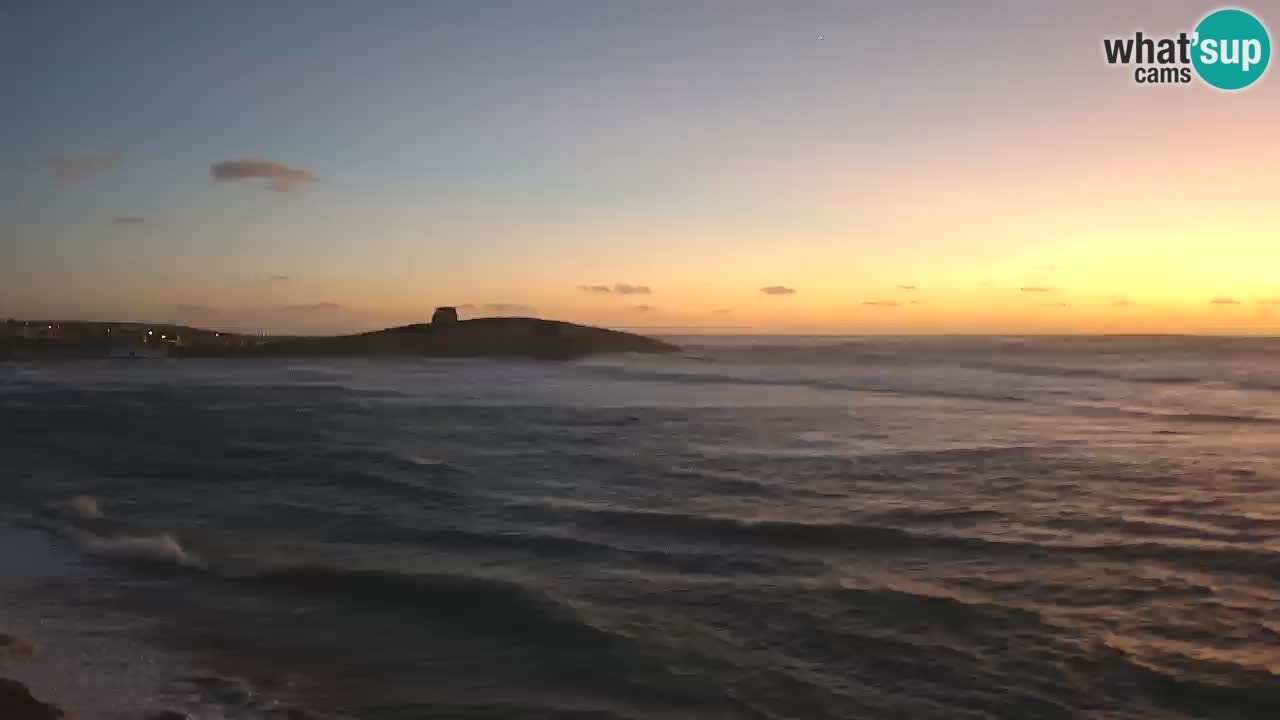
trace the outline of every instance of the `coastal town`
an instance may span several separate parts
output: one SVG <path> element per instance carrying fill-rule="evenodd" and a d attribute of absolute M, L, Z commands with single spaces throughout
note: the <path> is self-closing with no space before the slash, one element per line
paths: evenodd
<path fill-rule="evenodd" d="M 0 327 L 0 357 L 47 356 L 86 357 L 166 357 L 192 351 L 217 351 L 252 347 L 269 339 L 265 336 L 229 333 L 170 324 L 130 322 L 109 322 L 6 319 Z"/>

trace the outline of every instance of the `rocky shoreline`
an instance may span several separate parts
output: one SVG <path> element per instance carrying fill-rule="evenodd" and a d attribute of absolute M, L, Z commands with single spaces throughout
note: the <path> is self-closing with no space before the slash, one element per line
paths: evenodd
<path fill-rule="evenodd" d="M 15 680 L 0 676 L 0 717 L 13 720 L 58 720 L 69 717 L 62 709 L 55 705 L 36 698 L 24 684 Z M 18 637 L 0 632 L 0 667 L 28 659 L 34 655 L 35 649 L 32 644 Z"/>
<path fill-rule="evenodd" d="M 25 684 L 14 679 L 0 675 L 0 718 L 7 720 L 75 720 L 76 716 L 57 705 L 37 697 Z M 0 672 L 7 666 L 29 659 L 35 655 L 36 649 L 33 644 L 11 634 L 0 632 Z M 139 720 L 191 720 L 189 715 L 180 711 L 162 710 L 138 714 Z"/>
<path fill-rule="evenodd" d="M 60 720 L 71 717 L 57 706 L 37 699 L 26 686 L 16 680 L 0 677 L 0 716 L 10 720 Z"/>

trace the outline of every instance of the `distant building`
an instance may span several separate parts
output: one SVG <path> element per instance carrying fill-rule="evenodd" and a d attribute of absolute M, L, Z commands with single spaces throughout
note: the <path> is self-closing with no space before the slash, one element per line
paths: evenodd
<path fill-rule="evenodd" d="M 455 307 L 444 306 L 436 309 L 433 314 L 431 323 L 434 325 L 450 325 L 458 322 L 458 314 Z"/>

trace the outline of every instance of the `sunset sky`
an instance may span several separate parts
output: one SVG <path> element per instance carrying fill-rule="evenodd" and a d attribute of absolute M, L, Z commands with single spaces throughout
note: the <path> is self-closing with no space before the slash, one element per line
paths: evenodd
<path fill-rule="evenodd" d="M 1130 69 L 1105 63 L 1102 38 L 1187 31 L 1218 4 L 1199 2 L 659 2 L 30 2 L 0 9 L 0 64 L 5 152 L 0 171 L 0 317 L 166 321 L 244 330 L 330 332 L 425 320 L 436 305 L 461 305 L 469 315 L 527 314 L 616 327 L 713 328 L 737 332 L 1177 332 L 1280 334 L 1280 81 L 1275 68 L 1249 89 L 1228 94 L 1203 85 L 1137 86 Z M 1243 3 L 1273 29 L 1280 23 L 1280 5 Z"/>

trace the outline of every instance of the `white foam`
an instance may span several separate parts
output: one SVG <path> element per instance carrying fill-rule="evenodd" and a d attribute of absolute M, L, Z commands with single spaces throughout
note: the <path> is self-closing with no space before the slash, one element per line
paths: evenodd
<path fill-rule="evenodd" d="M 81 519 L 89 520 L 102 518 L 97 499 L 92 496 L 82 495 L 71 498 L 67 503 L 68 508 Z"/>
<path fill-rule="evenodd" d="M 202 560 L 186 552 L 179 542 L 173 535 L 166 533 L 154 536 L 141 536 L 119 535 L 107 538 L 90 535 L 83 537 L 83 545 L 86 551 L 103 556 L 185 567 L 203 567 Z"/>

